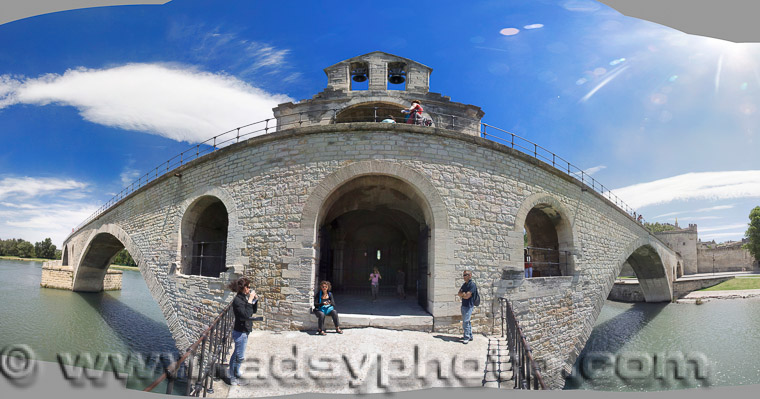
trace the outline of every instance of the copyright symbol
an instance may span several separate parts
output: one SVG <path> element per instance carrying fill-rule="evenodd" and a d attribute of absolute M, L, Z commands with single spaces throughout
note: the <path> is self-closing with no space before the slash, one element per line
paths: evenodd
<path fill-rule="evenodd" d="M 36 363 L 33 357 L 33 352 L 29 346 L 22 344 L 18 345 L 10 345 L 5 347 L 0 354 L 0 371 L 7 378 L 11 380 L 20 380 L 31 375 L 35 371 Z"/>

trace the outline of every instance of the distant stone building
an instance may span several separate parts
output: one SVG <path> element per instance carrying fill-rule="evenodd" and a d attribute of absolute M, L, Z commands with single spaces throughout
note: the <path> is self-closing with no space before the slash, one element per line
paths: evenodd
<path fill-rule="evenodd" d="M 759 268 L 758 263 L 747 249 L 741 247 L 748 242 L 748 238 L 741 241 L 731 241 L 717 244 L 714 240 L 709 242 L 699 242 L 697 246 L 697 255 L 698 273 L 704 273 L 718 272 L 733 271 L 747 271 Z"/>

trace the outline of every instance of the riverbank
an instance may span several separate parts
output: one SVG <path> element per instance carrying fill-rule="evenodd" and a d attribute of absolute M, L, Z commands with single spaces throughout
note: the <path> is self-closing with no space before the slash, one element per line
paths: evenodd
<path fill-rule="evenodd" d="M 139 268 L 136 266 L 132 266 L 114 265 L 110 265 L 110 268 L 118 269 L 119 270 L 138 271 L 139 271 Z"/>
<path fill-rule="evenodd" d="M 12 256 L 0 256 L 0 259 L 5 260 L 29 261 L 44 262 L 53 260 L 54 259 L 36 258 L 24 258 Z"/>
<path fill-rule="evenodd" d="M 0 256 L 0 260 L 26 261 L 35 262 L 41 262 L 39 263 L 51 261 L 54 259 L 36 258 L 23 258 L 11 256 Z M 139 271 L 139 268 L 136 266 L 129 266 L 117 265 L 113 264 L 108 267 L 120 270 L 135 271 Z"/>
<path fill-rule="evenodd" d="M 682 298 L 678 299 L 675 303 L 702 303 L 719 299 L 735 299 L 756 298 L 760 298 L 760 289 L 751 289 L 747 290 L 736 290 L 714 291 L 695 291 L 688 294 Z"/>

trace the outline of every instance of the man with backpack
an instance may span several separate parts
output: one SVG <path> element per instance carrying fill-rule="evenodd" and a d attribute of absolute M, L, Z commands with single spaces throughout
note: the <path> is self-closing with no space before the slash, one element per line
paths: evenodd
<path fill-rule="evenodd" d="M 457 294 L 462 300 L 461 310 L 462 314 L 463 334 L 462 343 L 466 344 L 473 340 L 471 324 L 471 316 L 475 306 L 479 306 L 480 302 L 480 299 L 475 282 L 471 280 L 472 278 L 472 272 L 469 270 L 464 270 L 463 275 L 464 283 Z"/>

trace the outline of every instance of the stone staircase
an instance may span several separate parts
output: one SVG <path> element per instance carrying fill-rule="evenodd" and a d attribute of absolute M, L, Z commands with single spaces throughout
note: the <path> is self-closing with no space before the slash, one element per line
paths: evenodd
<path fill-rule="evenodd" d="M 482 385 L 487 388 L 506 389 L 513 389 L 514 385 L 513 374 L 511 370 L 510 358 L 506 340 L 499 336 L 488 336 L 488 346 L 486 358 L 486 363 Z"/>

